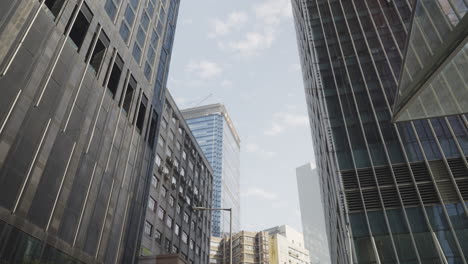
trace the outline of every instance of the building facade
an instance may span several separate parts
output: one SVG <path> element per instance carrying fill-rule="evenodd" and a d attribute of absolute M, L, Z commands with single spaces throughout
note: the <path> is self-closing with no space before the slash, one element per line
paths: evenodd
<path fill-rule="evenodd" d="M 211 215 L 210 211 L 194 211 L 191 207 L 211 207 L 213 171 L 169 92 L 166 92 L 166 101 L 159 130 L 155 161 L 152 175 L 140 252 L 141 257 L 154 256 L 154 261 L 158 255 L 171 254 L 180 254 L 188 263 L 203 264 L 208 263 L 209 253 Z"/>
<path fill-rule="evenodd" d="M 240 139 L 225 107 L 221 104 L 209 105 L 182 110 L 182 113 L 190 127 L 193 133 L 214 171 L 213 198 L 212 206 L 216 208 L 232 208 L 233 212 L 233 233 L 240 231 Z M 230 225 L 229 220 L 229 215 L 220 211 L 213 211 L 212 216 L 212 236 L 220 237 L 224 234 L 229 232 Z"/>
<path fill-rule="evenodd" d="M 317 170 L 313 168 L 311 163 L 308 163 L 300 167 L 296 168 L 296 177 L 297 181 L 300 210 L 304 242 L 304 247 L 309 251 L 310 263 L 313 264 L 319 263 L 324 264 L 330 263 L 330 259 L 328 251 L 328 245 L 326 237 L 325 224 L 323 212 L 324 212 L 321 199 L 319 182 Z"/>
<path fill-rule="evenodd" d="M 286 225 L 282 225 L 265 230 L 264 232 L 268 233 L 269 237 L 269 264 L 281 264 L 285 263 L 298 264 L 310 264 L 309 251 L 305 247 L 303 234 Z"/>
<path fill-rule="evenodd" d="M 399 77 L 414 5 L 414 1 L 398 0 L 381 1 L 360 0 L 327 1 L 323 0 L 293 0 L 292 3 L 306 95 L 326 219 L 326 226 L 332 263 L 467 263 L 468 251 L 468 221 L 467 217 L 468 185 L 468 131 L 466 118 L 461 116 L 406 122 L 395 124 L 391 122 Z M 445 2 L 453 3 L 458 1 L 423 1 L 428 9 Z"/>
<path fill-rule="evenodd" d="M 148 194 L 155 156 L 156 137 L 163 105 L 166 82 L 180 0 L 161 1 L 151 0 L 108 0 L 104 1 L 64 0 L 21 0 L 0 2 L 0 138 L 0 263 L 136 263 L 140 245 Z"/>
<path fill-rule="evenodd" d="M 233 264 L 270 264 L 269 243 L 270 239 L 268 233 L 264 232 L 255 232 L 241 231 L 234 235 L 232 244 L 233 250 Z M 210 264 L 229 264 L 230 256 L 230 241 L 229 237 L 222 238 L 212 237 L 211 241 Z"/>
<path fill-rule="evenodd" d="M 468 72 L 468 37 L 468 1 L 444 1 L 440 0 L 429 2 L 417 0 L 412 17 L 408 40 L 404 57 L 404 65 L 399 84 L 397 98 L 394 105 L 393 121 L 404 121 L 462 114 L 468 114 L 468 76 L 464 73 Z"/>

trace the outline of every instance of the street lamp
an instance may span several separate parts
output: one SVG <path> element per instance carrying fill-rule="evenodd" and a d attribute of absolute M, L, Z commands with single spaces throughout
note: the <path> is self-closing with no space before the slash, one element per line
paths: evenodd
<path fill-rule="evenodd" d="M 232 208 L 215 208 L 197 207 L 192 207 L 193 210 L 208 211 L 229 211 L 230 213 L 230 260 L 229 264 L 232 264 L 232 255 L 233 257 L 232 250 Z"/>

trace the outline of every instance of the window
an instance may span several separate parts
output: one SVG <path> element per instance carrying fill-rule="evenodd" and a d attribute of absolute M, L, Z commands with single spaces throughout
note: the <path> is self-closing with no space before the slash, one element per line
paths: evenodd
<path fill-rule="evenodd" d="M 118 54 L 113 65 L 109 79 L 107 86 L 107 87 L 111 93 L 113 98 L 115 97 L 115 94 L 117 90 L 121 75 L 123 66 L 123 61 L 119 55 Z"/>
<path fill-rule="evenodd" d="M 98 37 L 90 58 L 88 57 L 89 59 L 89 64 L 91 68 L 92 69 L 93 69 L 95 73 L 99 71 L 101 65 L 105 55 L 107 48 L 109 47 L 110 41 L 106 34 L 102 31 Z M 87 56 L 89 56 L 90 51 L 91 53 L 92 44 L 89 51 Z"/>
<path fill-rule="evenodd" d="M 152 234 L 153 225 L 148 221 L 146 219 L 144 227 L 144 232 L 146 235 L 151 236 Z"/>
<path fill-rule="evenodd" d="M 185 169 L 183 168 L 181 168 L 180 175 L 184 177 L 185 175 Z"/>
<path fill-rule="evenodd" d="M 167 216 L 166 219 L 166 225 L 168 228 L 172 228 L 173 223 L 173 219 L 171 217 Z"/>
<path fill-rule="evenodd" d="M 135 89 L 137 85 L 137 83 L 133 76 L 131 75 L 130 74 L 130 79 L 129 81 L 126 90 L 122 89 L 122 94 L 120 100 L 120 104 L 122 108 L 125 112 L 128 115 L 131 105 Z"/>
<path fill-rule="evenodd" d="M 158 182 L 158 180 L 156 176 L 154 174 L 152 177 L 151 183 L 154 188 L 157 188 Z"/>
<path fill-rule="evenodd" d="M 173 115 L 171 119 L 172 123 L 176 124 L 177 120 L 178 119 L 174 116 Z"/>
<path fill-rule="evenodd" d="M 179 161 L 176 157 L 174 160 L 174 167 L 177 169 L 179 166 Z"/>
<path fill-rule="evenodd" d="M 179 152 L 181 149 L 181 145 L 179 141 L 177 141 L 176 144 L 176 148 Z"/>
<path fill-rule="evenodd" d="M 162 207 L 159 206 L 157 211 L 157 215 L 160 220 L 163 220 L 164 218 L 165 212 L 162 208 Z"/>
<path fill-rule="evenodd" d="M 163 139 L 160 135 L 159 137 L 158 144 L 162 149 L 164 146 L 165 142 L 164 137 Z"/>
<path fill-rule="evenodd" d="M 173 175 L 172 178 L 171 182 L 174 186 L 175 185 L 177 184 L 177 180 Z"/>
<path fill-rule="evenodd" d="M 161 240 L 162 234 L 159 230 L 155 230 L 155 240 L 159 243 L 161 243 Z"/>
<path fill-rule="evenodd" d="M 105 9 L 108 15 L 112 21 L 115 19 L 116 14 L 117 10 L 117 6 L 114 2 L 113 0 L 106 0 Z"/>
<path fill-rule="evenodd" d="M 143 93 L 143 97 L 140 103 L 140 106 L 137 114 L 136 125 L 138 131 L 141 135 L 142 128 L 143 129 L 146 113 L 146 109 L 148 100 L 146 96 Z"/>
<path fill-rule="evenodd" d="M 169 135 L 169 140 L 173 141 L 174 139 L 175 134 L 174 133 L 172 130 L 170 130 Z"/>
<path fill-rule="evenodd" d="M 191 222 L 191 226 L 190 227 L 191 231 L 194 231 L 195 229 L 195 225 L 196 225 L 195 221 L 192 220 Z"/>
<path fill-rule="evenodd" d="M 151 120 L 149 134 L 148 139 L 148 143 L 151 149 L 155 148 L 154 147 L 154 142 L 156 138 L 156 129 L 158 116 L 155 110 L 153 109 L 152 113 L 153 112 Z"/>
<path fill-rule="evenodd" d="M 173 196 L 170 196 L 169 199 L 169 203 L 172 208 L 174 206 L 174 202 L 175 200 Z"/>
<path fill-rule="evenodd" d="M 174 232 L 176 236 L 179 236 L 180 232 L 180 226 L 177 224 L 175 224 Z"/>
<path fill-rule="evenodd" d="M 191 239 L 189 245 L 189 246 L 192 251 L 194 248 L 194 240 Z"/>
<path fill-rule="evenodd" d="M 180 126 L 178 129 L 178 131 L 179 135 L 183 135 L 183 130 Z"/>
<path fill-rule="evenodd" d="M 155 159 L 155 163 L 158 167 L 161 166 L 162 159 L 161 158 L 159 155 L 156 155 Z"/>
<path fill-rule="evenodd" d="M 195 254 L 198 255 L 200 254 L 200 248 L 198 245 L 195 250 Z"/>
<path fill-rule="evenodd" d="M 166 156 L 168 157 L 172 157 L 172 149 L 168 146 L 167 145 L 166 152 Z"/>
<path fill-rule="evenodd" d="M 78 50 L 80 49 L 89 28 L 91 20 L 92 20 L 93 16 L 88 6 L 84 3 L 81 8 L 76 18 L 69 34 L 69 37 L 76 46 Z M 74 16 L 72 14 L 69 21 L 65 31 L 66 33 L 70 26 L 70 22 L 71 23 Z M 75 11 L 76 9 L 78 7 L 75 7 Z"/>
<path fill-rule="evenodd" d="M 189 223 L 189 216 L 187 212 L 184 212 L 184 214 L 183 219 L 185 223 Z"/>
<path fill-rule="evenodd" d="M 194 166 L 192 162 L 192 161 L 189 160 L 188 165 L 190 170 L 193 171 Z"/>
<path fill-rule="evenodd" d="M 123 20 L 119 31 L 119 32 L 124 41 L 127 42 L 130 34 L 130 30 L 126 23 Z"/>
<path fill-rule="evenodd" d="M 148 208 L 152 211 L 156 210 L 155 209 L 155 206 L 156 202 L 153 197 L 150 196 L 148 203 Z"/>
<path fill-rule="evenodd" d="M 188 241 L 188 237 L 187 232 L 186 234 L 183 230 L 182 235 L 182 240 L 186 245 Z"/>
<path fill-rule="evenodd" d="M 65 1 L 66 0 L 45 0 L 44 5 L 50 10 L 54 17 L 58 17 L 57 16 L 60 12 L 62 8 Z"/>
<path fill-rule="evenodd" d="M 178 248 L 174 245 L 173 244 L 171 252 L 174 254 L 178 253 Z"/>
<path fill-rule="evenodd" d="M 182 154 L 183 161 L 184 160 L 186 160 L 187 156 L 185 150 L 184 150 Z"/>
<path fill-rule="evenodd" d="M 171 241 L 167 238 L 166 237 L 165 244 L 165 248 L 166 252 L 169 252 L 171 245 Z"/>
<path fill-rule="evenodd" d="M 134 45 L 132 54 L 134 58 L 137 62 L 139 65 L 141 58 L 141 53 L 142 53 L 141 49 L 136 42 L 135 45 Z"/>
<path fill-rule="evenodd" d="M 179 214 L 180 214 L 181 208 L 180 204 L 177 204 L 176 209 L 176 213 Z"/>
<path fill-rule="evenodd" d="M 168 190 L 164 187 L 162 187 L 161 194 L 163 197 L 166 197 L 167 191 Z"/>

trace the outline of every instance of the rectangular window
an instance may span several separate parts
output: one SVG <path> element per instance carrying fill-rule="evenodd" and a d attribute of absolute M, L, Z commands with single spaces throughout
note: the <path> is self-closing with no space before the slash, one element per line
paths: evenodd
<path fill-rule="evenodd" d="M 158 182 L 158 180 L 156 176 L 154 174 L 152 177 L 151 183 L 154 188 L 157 188 Z"/>
<path fill-rule="evenodd" d="M 149 62 L 146 62 L 144 68 L 144 74 L 147 80 L 150 81 L 151 81 L 152 69 L 152 67 L 147 63 Z"/>
<path fill-rule="evenodd" d="M 155 230 L 155 238 L 156 242 L 161 243 L 161 240 L 162 234 L 159 230 Z"/>
<path fill-rule="evenodd" d="M 141 58 L 141 49 L 137 43 L 135 43 L 133 48 L 133 52 L 132 53 L 134 58 L 139 65 Z"/>
<path fill-rule="evenodd" d="M 136 40 L 137 40 L 140 45 L 141 46 L 143 47 L 145 42 L 146 34 L 144 30 L 143 30 L 141 26 L 140 26 L 137 32 Z"/>
<path fill-rule="evenodd" d="M 146 115 L 146 110 L 148 101 L 147 97 L 143 94 L 143 97 L 140 103 L 140 104 L 136 121 L 136 126 L 138 130 L 139 133 L 141 134 L 144 124 Z"/>
<path fill-rule="evenodd" d="M 176 209 L 176 213 L 179 214 L 180 214 L 181 209 L 181 205 L 179 204 L 177 204 Z"/>
<path fill-rule="evenodd" d="M 106 34 L 102 31 L 101 32 L 96 42 L 96 44 L 91 56 L 89 59 L 89 64 L 92 70 L 93 69 L 96 74 L 99 70 L 105 55 L 107 48 L 109 47 L 110 41 Z M 90 49 L 92 48 L 90 45 Z"/>
<path fill-rule="evenodd" d="M 151 236 L 152 234 L 152 230 L 153 226 L 149 221 L 145 221 L 144 230 L 145 234 L 148 234 L 146 235 Z"/>
<path fill-rule="evenodd" d="M 174 206 L 174 202 L 175 200 L 173 196 L 170 196 L 169 199 L 169 203 L 172 208 Z"/>
<path fill-rule="evenodd" d="M 166 152 L 166 156 L 168 157 L 172 157 L 172 149 L 168 146 L 167 145 Z"/>
<path fill-rule="evenodd" d="M 57 17 L 61 10 L 65 1 L 66 0 L 45 0 L 44 5 L 50 10 L 54 17 Z"/>
<path fill-rule="evenodd" d="M 114 64 L 112 68 L 107 87 L 111 93 L 113 98 L 115 98 L 115 95 L 117 91 L 122 71 L 123 67 L 123 61 L 119 55 L 117 55 Z"/>
<path fill-rule="evenodd" d="M 141 18 L 141 23 L 144 29 L 147 30 L 147 29 L 149 25 L 149 20 L 150 20 L 147 14 L 145 13 L 147 12 L 143 12 L 143 14 Z"/>
<path fill-rule="evenodd" d="M 113 22 L 114 20 L 116 15 L 117 7 L 113 0 L 106 0 L 105 9 L 108 15 Z"/>
<path fill-rule="evenodd" d="M 161 191 L 161 195 L 164 197 L 166 197 L 167 191 L 168 190 L 164 187 L 162 187 Z"/>
<path fill-rule="evenodd" d="M 160 136 L 159 135 L 158 144 L 162 149 L 164 146 L 165 142 L 164 138 L 163 138 Z"/>
<path fill-rule="evenodd" d="M 129 42 L 128 41 L 130 34 L 130 30 L 126 23 L 123 20 L 119 31 L 119 32 L 122 38 L 125 42 Z"/>
<path fill-rule="evenodd" d="M 158 207 L 157 214 L 158 218 L 161 220 L 165 219 L 164 218 L 165 212 L 161 207 Z"/>
<path fill-rule="evenodd" d="M 132 101 L 137 83 L 135 79 L 132 75 L 130 75 L 130 79 L 128 83 L 127 87 L 124 95 L 124 91 L 122 88 L 122 94 L 120 100 L 120 105 L 127 115 L 130 111 Z"/>
<path fill-rule="evenodd" d="M 171 217 L 167 216 L 166 219 L 166 225 L 168 228 L 172 228 L 173 220 Z"/>
<path fill-rule="evenodd" d="M 188 238 L 188 237 L 187 233 L 183 232 L 182 233 L 182 241 L 186 244 L 187 244 Z"/>
<path fill-rule="evenodd" d="M 150 197 L 148 203 L 148 208 L 152 211 L 156 210 L 155 209 L 155 206 L 156 202 L 152 197 Z"/>
<path fill-rule="evenodd" d="M 176 144 L 176 148 L 179 152 L 181 149 L 181 145 L 179 141 L 177 141 Z"/>
<path fill-rule="evenodd" d="M 159 155 L 156 155 L 155 160 L 155 162 L 158 167 L 161 166 L 162 159 L 161 158 Z"/>
<path fill-rule="evenodd" d="M 151 119 L 149 135 L 148 142 L 151 149 L 155 148 L 154 147 L 154 144 L 156 137 L 157 122 L 158 116 L 155 110 L 153 110 L 152 119 Z"/>
<path fill-rule="evenodd" d="M 93 15 L 88 6 L 84 3 L 81 8 L 81 9 L 78 14 L 69 34 L 69 37 L 76 46 L 78 50 L 80 49 L 89 28 Z M 71 16 L 69 21 L 66 27 L 66 32 L 70 26 L 71 22 L 72 22 L 73 16 Z M 75 9 L 76 11 L 76 6 Z"/>
<path fill-rule="evenodd" d="M 184 214 L 183 219 L 185 223 L 189 223 L 189 217 L 188 213 L 184 212 Z"/>

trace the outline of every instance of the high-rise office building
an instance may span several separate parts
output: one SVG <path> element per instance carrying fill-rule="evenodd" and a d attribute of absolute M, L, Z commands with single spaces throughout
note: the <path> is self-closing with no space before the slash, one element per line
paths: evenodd
<path fill-rule="evenodd" d="M 310 264 L 309 251 L 305 248 L 303 234 L 286 225 L 282 225 L 264 230 L 269 236 L 269 264 L 281 264 L 285 263 L 304 264 Z"/>
<path fill-rule="evenodd" d="M 323 264 L 330 263 L 327 243 L 323 210 L 321 199 L 319 182 L 317 170 L 313 168 L 311 163 L 308 163 L 300 167 L 296 168 L 296 174 L 300 207 L 301 218 L 304 241 L 304 247 L 309 251 L 310 263 L 314 264 L 318 263 Z"/>
<path fill-rule="evenodd" d="M 240 226 L 240 139 L 224 105 L 220 104 L 213 104 L 182 110 L 182 113 L 205 155 L 212 167 L 214 172 L 212 206 L 216 208 L 232 208 L 233 212 L 233 232 L 239 232 Z M 212 211 L 212 236 L 218 237 L 229 232 L 230 224 L 229 219 L 229 215 L 219 211 Z"/>
<path fill-rule="evenodd" d="M 233 259 L 232 264 L 270 264 L 269 244 L 270 239 L 267 232 L 255 232 L 241 231 L 233 235 L 232 249 L 233 247 Z M 210 264 L 230 264 L 230 249 L 229 251 L 230 241 L 229 237 L 220 238 L 216 237 L 211 237 L 211 243 Z"/>
<path fill-rule="evenodd" d="M 329 244 L 332 263 L 468 263 L 468 161 L 468 130 L 466 120 L 462 116 L 406 122 L 395 124 L 391 122 L 398 82 L 400 75 L 414 1 L 398 0 L 292 0 L 293 10 L 306 94 L 324 206 Z M 463 1 L 438 0 L 434 1 L 420 1 L 427 11 Z"/>
<path fill-rule="evenodd" d="M 155 0 L 107 0 L 103 1 L 77 0 L 20 0 L 0 2 L 0 263 L 136 263 L 138 255 L 155 156 L 156 139 L 164 98 L 165 87 L 180 0 L 159 1 Z"/>
<path fill-rule="evenodd" d="M 399 85 L 399 89 L 394 108 L 394 121 L 402 121 L 462 114 L 468 114 L 468 75 L 464 73 L 468 72 L 468 26 L 468 1 L 434 1 L 434 3 L 423 1 L 417 1 L 413 15 L 403 64 L 404 66 Z"/>
<path fill-rule="evenodd" d="M 205 207 L 211 208 L 211 202 L 213 174 L 212 168 L 202 152 L 172 97 L 167 90 L 166 101 L 159 131 L 155 162 L 152 175 L 141 246 L 140 254 L 147 262 L 151 257 L 154 261 L 159 255 L 170 254 L 179 254 L 190 263 L 197 264 L 203 264 L 208 263 L 210 248 L 210 233 L 211 211 L 193 211 L 192 206 Z"/>

